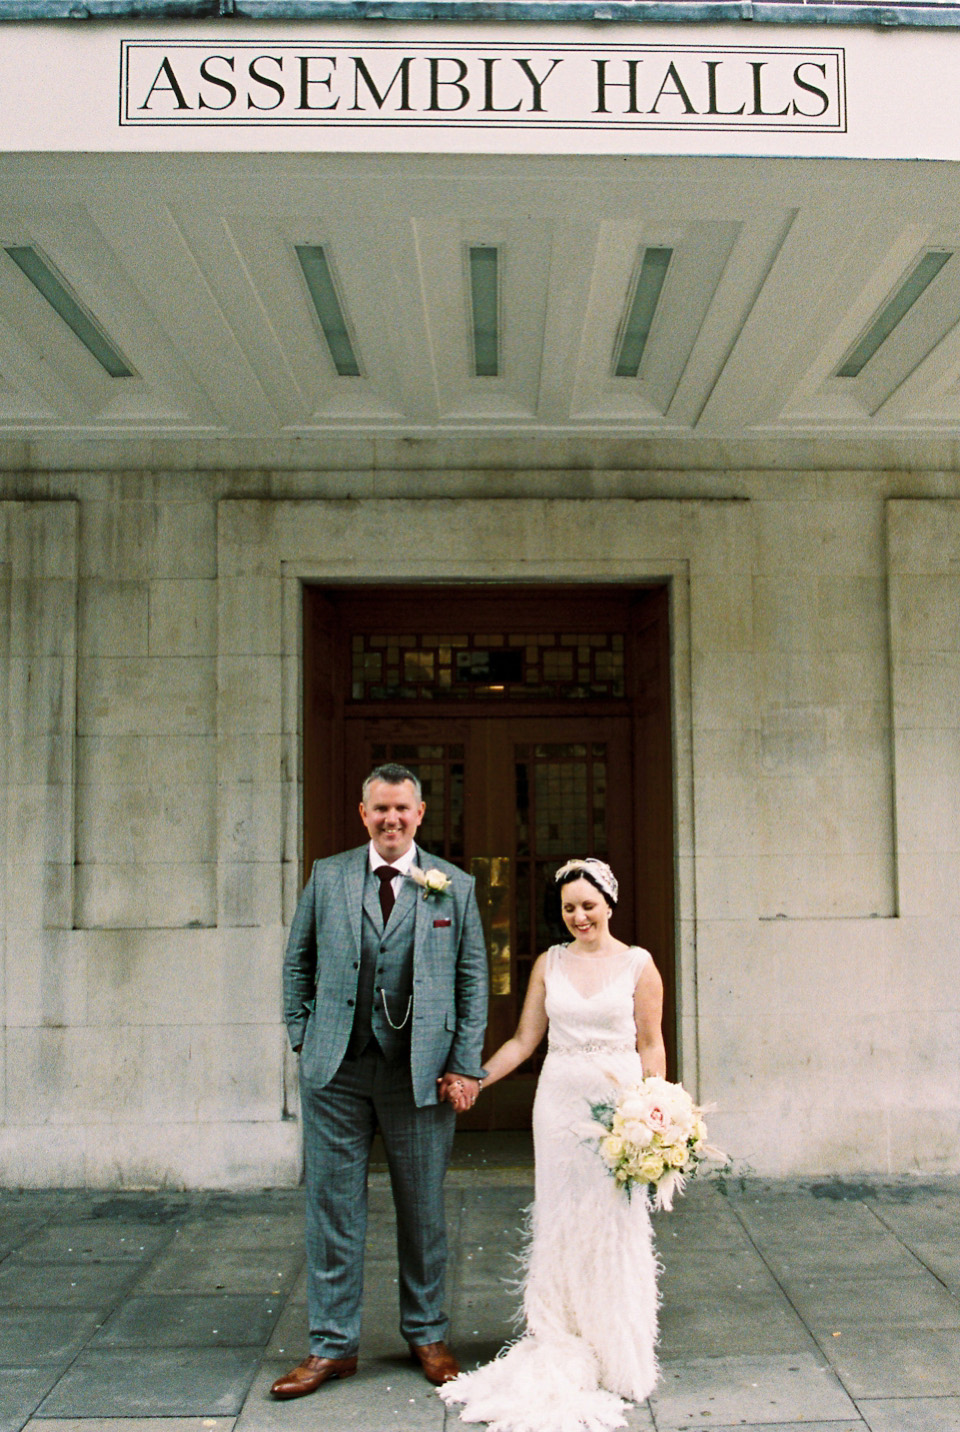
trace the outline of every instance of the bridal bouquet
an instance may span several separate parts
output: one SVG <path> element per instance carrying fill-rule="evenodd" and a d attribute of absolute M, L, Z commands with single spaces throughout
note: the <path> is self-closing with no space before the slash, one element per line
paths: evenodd
<path fill-rule="evenodd" d="M 599 1154 L 618 1185 L 630 1196 L 634 1184 L 652 1188 L 654 1208 L 671 1210 L 674 1197 L 682 1192 L 687 1179 L 694 1174 L 703 1159 L 726 1157 L 706 1143 L 707 1132 L 702 1110 L 681 1085 L 653 1075 L 634 1085 L 624 1087 L 614 1101 L 591 1103 L 592 1133 Z"/>

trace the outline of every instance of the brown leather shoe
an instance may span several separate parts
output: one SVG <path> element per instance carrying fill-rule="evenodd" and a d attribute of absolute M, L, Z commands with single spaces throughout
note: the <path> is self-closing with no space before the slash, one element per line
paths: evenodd
<path fill-rule="evenodd" d="M 313 1392 L 325 1382 L 334 1378 L 345 1378 L 354 1374 L 357 1369 L 357 1355 L 336 1359 L 310 1355 L 299 1365 L 273 1383 L 270 1393 L 277 1399 L 289 1399 L 306 1395 Z"/>
<path fill-rule="evenodd" d="M 420 1363 L 427 1380 L 436 1385 L 441 1385 L 455 1379 L 460 1374 L 460 1367 L 454 1355 L 442 1341 L 421 1345 L 409 1344 L 411 1358 Z"/>

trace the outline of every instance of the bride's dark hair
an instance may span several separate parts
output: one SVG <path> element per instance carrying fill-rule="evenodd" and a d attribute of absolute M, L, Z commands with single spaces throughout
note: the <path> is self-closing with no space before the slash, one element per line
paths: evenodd
<path fill-rule="evenodd" d="M 568 884 L 580 879 L 588 881 L 602 896 L 612 911 L 616 909 L 617 902 L 591 873 L 588 868 L 580 866 L 574 869 L 555 887 L 558 895 L 558 909 L 562 903 L 562 890 Z"/>

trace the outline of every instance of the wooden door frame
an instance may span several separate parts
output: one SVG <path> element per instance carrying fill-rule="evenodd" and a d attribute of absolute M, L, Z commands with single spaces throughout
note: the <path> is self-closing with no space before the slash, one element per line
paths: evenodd
<path fill-rule="evenodd" d="M 303 584 L 303 725 L 303 879 L 315 859 L 360 842 L 358 828 L 347 829 L 342 794 L 347 668 L 353 627 L 339 619 L 338 603 L 347 604 L 356 620 L 368 611 L 371 630 L 401 630 L 410 625 L 410 605 L 425 602 L 442 604 L 445 625 L 458 626 L 468 618 L 474 631 L 492 630 L 498 615 L 521 604 L 526 611 L 521 625 L 538 622 L 547 631 L 548 614 L 564 597 L 575 594 L 584 609 L 583 630 L 595 630 L 607 620 L 623 621 L 624 609 L 629 610 L 633 657 L 628 663 L 630 683 L 623 709 L 633 720 L 633 774 L 635 807 L 656 813 L 638 824 L 634 833 L 634 925 L 637 935 L 651 951 L 665 980 L 664 1032 L 670 1070 L 677 1070 L 677 988 L 678 966 L 674 832 L 673 724 L 669 587 L 667 583 L 513 585 L 453 586 L 378 584 Z M 464 702 L 425 709 L 414 702 L 400 710 L 435 717 L 465 715 Z M 592 703 L 578 701 L 537 706 L 544 714 L 586 715 Z M 641 633 L 646 637 L 643 668 L 637 656 Z M 505 706 L 497 708 L 502 715 L 521 713 Z"/>

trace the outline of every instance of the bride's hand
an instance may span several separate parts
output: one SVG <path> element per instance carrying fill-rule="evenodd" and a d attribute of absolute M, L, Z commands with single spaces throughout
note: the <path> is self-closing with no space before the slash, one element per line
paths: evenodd
<path fill-rule="evenodd" d="M 446 1100 L 452 1104 L 456 1113 L 462 1113 L 474 1104 L 479 1093 L 479 1082 L 465 1075 L 446 1073 L 438 1081 L 438 1097 L 441 1101 Z"/>
<path fill-rule="evenodd" d="M 470 1107 L 471 1100 L 467 1086 L 475 1082 L 463 1076 L 448 1072 L 437 1080 L 439 1100 L 449 1102 L 458 1114 Z"/>
<path fill-rule="evenodd" d="M 467 1076 L 459 1076 L 460 1088 L 455 1091 L 457 1096 L 455 1104 L 455 1109 L 458 1114 L 470 1109 L 476 1101 L 479 1094 L 480 1086 L 478 1081 Z"/>

